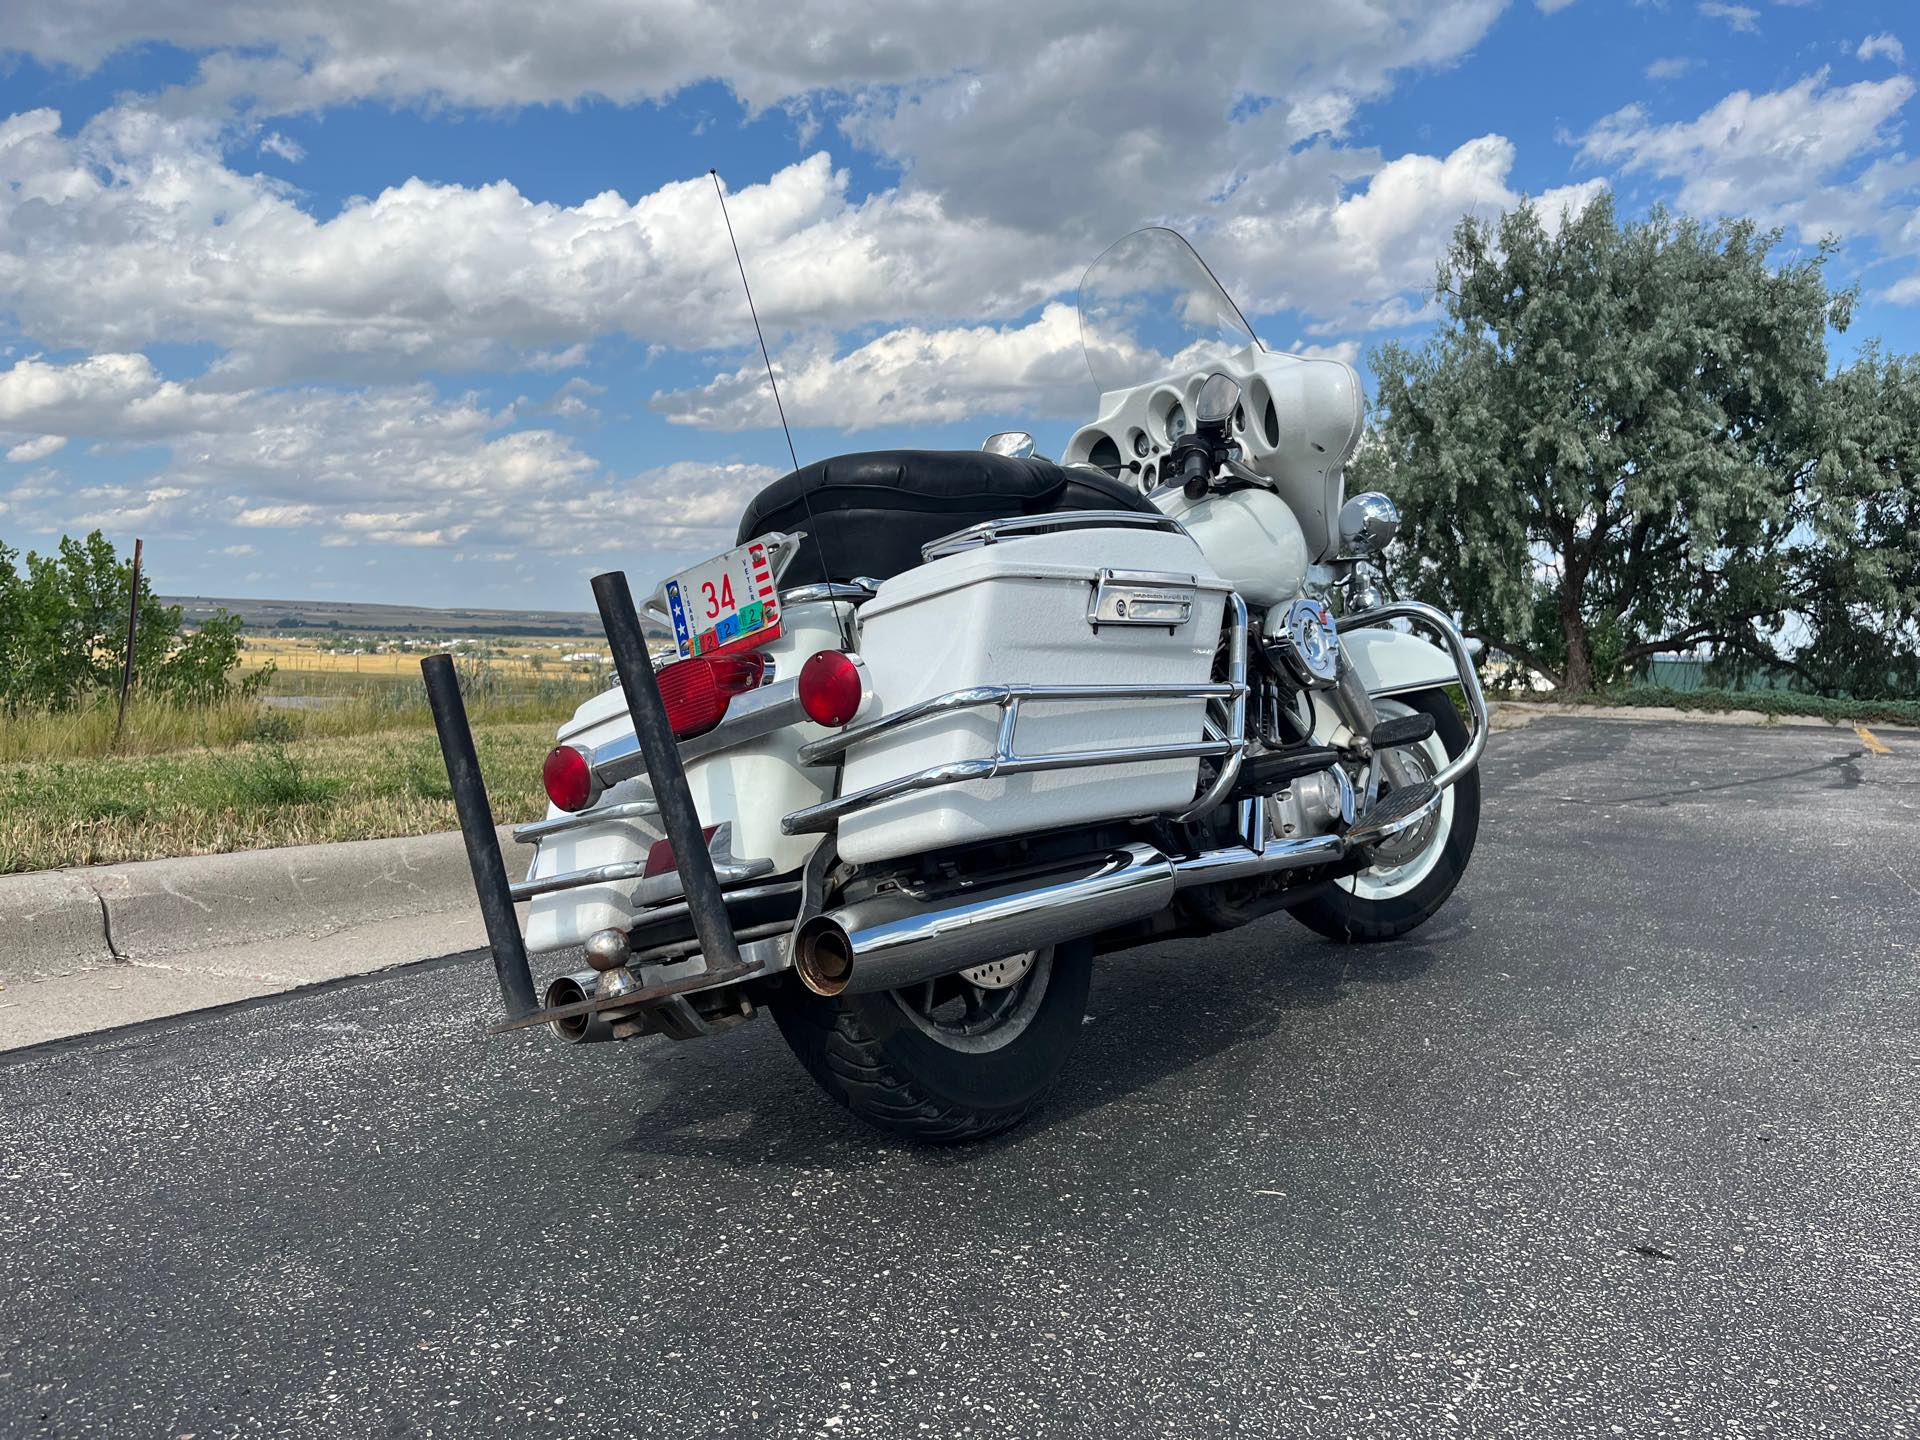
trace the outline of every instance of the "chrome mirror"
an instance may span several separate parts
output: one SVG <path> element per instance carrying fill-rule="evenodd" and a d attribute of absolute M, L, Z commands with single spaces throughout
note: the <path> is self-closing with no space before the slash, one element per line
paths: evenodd
<path fill-rule="evenodd" d="M 1339 513 L 1339 528 L 1343 551 L 1350 554 L 1377 555 L 1383 552 L 1397 535 L 1401 522 L 1397 506 L 1389 497 L 1378 492 L 1364 492 L 1348 499 Z"/>
<path fill-rule="evenodd" d="M 1202 423 L 1223 423 L 1229 420 L 1240 403 L 1241 391 L 1239 384 L 1231 376 L 1217 372 L 1210 375 L 1200 389 L 1195 404 L 1196 419 Z"/>
<path fill-rule="evenodd" d="M 983 452 L 1018 458 L 1031 457 L 1035 452 L 1035 441 L 1031 435 L 1022 431 L 997 432 L 988 437 L 981 447 Z"/>

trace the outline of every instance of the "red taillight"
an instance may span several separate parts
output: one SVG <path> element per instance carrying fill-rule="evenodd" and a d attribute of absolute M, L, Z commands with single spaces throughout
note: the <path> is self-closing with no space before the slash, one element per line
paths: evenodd
<path fill-rule="evenodd" d="M 797 682 L 798 698 L 805 713 L 818 724 L 836 728 L 846 725 L 858 714 L 864 698 L 865 688 L 859 665 L 852 657 L 839 651 L 827 650 L 815 654 L 802 665 Z"/>
<path fill-rule="evenodd" d="M 674 735 L 683 740 L 711 730 L 725 716 L 732 697 L 758 687 L 767 667 L 764 655 L 746 652 L 682 660 L 657 672 L 656 679 Z"/>
<path fill-rule="evenodd" d="M 544 762 L 542 776 L 545 790 L 553 804 L 563 810 L 574 812 L 585 808 L 594 798 L 596 787 L 588 758 L 581 750 L 569 745 L 560 745 L 551 751 Z"/>

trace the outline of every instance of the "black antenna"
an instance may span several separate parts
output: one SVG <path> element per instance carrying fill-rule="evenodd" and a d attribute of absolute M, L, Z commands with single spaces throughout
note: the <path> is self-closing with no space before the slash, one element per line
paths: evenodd
<path fill-rule="evenodd" d="M 724 188 L 716 169 L 710 168 L 709 173 L 713 180 L 751 315 L 794 470 L 800 469 L 791 431 L 785 416 L 769 354 L 726 205 Z M 807 520 L 807 536 L 811 539 L 822 582 L 830 581 L 832 577 L 807 490 L 802 489 L 800 497 Z M 834 601 L 834 612 L 841 620 L 843 634 L 850 636 L 849 613 L 842 616 L 839 601 Z"/>
<path fill-rule="evenodd" d="M 769 354 L 754 304 L 740 252 L 727 209 L 723 186 L 716 169 L 710 168 L 709 174 L 713 180 L 746 297 L 779 416 L 789 449 L 793 467 L 796 471 L 800 468 L 790 428 L 785 416 Z"/>

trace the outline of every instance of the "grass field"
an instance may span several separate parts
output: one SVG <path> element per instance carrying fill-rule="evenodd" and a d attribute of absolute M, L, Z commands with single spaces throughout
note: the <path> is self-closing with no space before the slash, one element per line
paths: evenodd
<path fill-rule="evenodd" d="M 436 739 L 429 730 L 403 729 L 293 741 L 247 739 L 219 748 L 0 764 L 0 873 L 271 846 L 431 833 L 458 827 Z M 546 810 L 538 772 L 555 730 L 551 720 L 477 724 L 476 745 L 498 823 L 536 818 Z"/>
<path fill-rule="evenodd" d="M 266 694 L 188 708 L 136 697 L 118 740 L 112 698 L 73 711 L 0 713 L 0 873 L 281 845 L 428 833 L 457 827 L 419 671 L 420 653 L 352 657 L 280 647 Z M 518 660 L 509 653 L 459 659 L 463 692 L 498 821 L 510 824 L 545 812 L 538 770 L 558 724 L 605 681 Z M 307 665 L 287 668 L 289 654 Z"/>

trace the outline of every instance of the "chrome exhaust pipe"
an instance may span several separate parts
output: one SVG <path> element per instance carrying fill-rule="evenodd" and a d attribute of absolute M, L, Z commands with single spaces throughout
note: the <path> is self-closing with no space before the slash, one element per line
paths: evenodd
<path fill-rule="evenodd" d="M 801 928 L 794 964 L 803 982 L 818 994 L 863 994 L 901 988 L 995 958 L 1080 937 L 1156 913 L 1169 903 L 1175 888 L 1173 863 L 1152 846 L 1136 845 L 1014 880 L 993 883 L 939 899 L 917 899 L 902 892 L 883 895 L 816 916 Z"/>
<path fill-rule="evenodd" d="M 597 1012 L 550 1021 L 548 1026 L 558 1038 L 573 1045 L 614 1040 L 611 1023 L 604 1015 Z M 550 1009 L 583 1002 L 593 997 L 599 976 L 592 970 L 558 977 L 549 984 L 545 992 L 544 1007 Z"/>
<path fill-rule="evenodd" d="M 1347 848 L 1339 836 L 1330 835 L 1268 843 L 1259 851 L 1241 845 L 1172 860 L 1149 845 L 1132 846 L 1016 880 L 1003 880 L 939 899 L 918 899 L 901 891 L 882 895 L 812 917 L 801 926 L 794 949 L 793 968 L 803 983 L 817 995 L 864 994 L 908 987 L 986 961 L 1095 933 L 1153 915 L 1169 906 L 1177 889 L 1338 861 Z"/>

